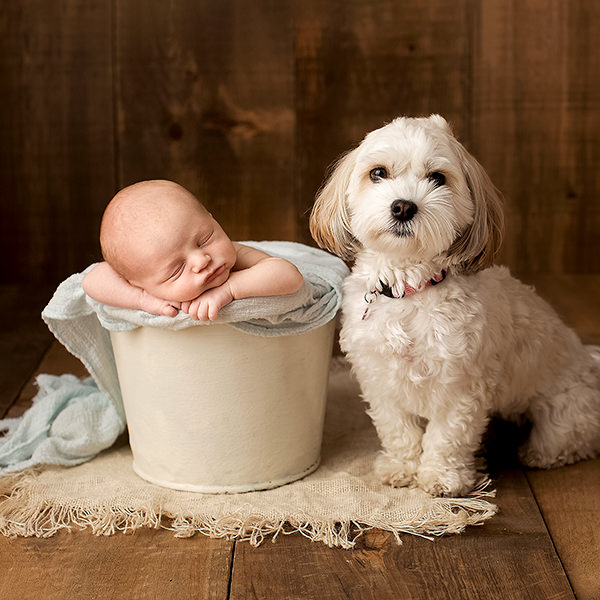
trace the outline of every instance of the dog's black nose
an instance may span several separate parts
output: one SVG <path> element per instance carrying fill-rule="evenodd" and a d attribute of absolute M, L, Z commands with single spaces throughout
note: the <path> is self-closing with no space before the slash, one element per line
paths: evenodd
<path fill-rule="evenodd" d="M 415 215 L 418 211 L 417 205 L 413 202 L 409 200 L 401 199 L 396 199 L 391 205 L 391 211 L 393 218 L 399 221 L 403 222 L 410 221 Z"/>

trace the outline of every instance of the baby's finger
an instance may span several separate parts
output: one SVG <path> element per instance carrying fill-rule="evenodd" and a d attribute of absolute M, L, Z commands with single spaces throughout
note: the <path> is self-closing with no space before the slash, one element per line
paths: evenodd
<path fill-rule="evenodd" d="M 174 307 L 170 305 L 165 305 L 162 310 L 162 314 L 166 316 L 173 317 L 177 316 L 177 309 Z"/>
<path fill-rule="evenodd" d="M 212 305 L 214 306 L 209 306 L 208 315 L 208 320 L 213 321 L 217 320 L 219 311 L 219 306 L 217 305 Z"/>
<path fill-rule="evenodd" d="M 207 321 L 209 318 L 208 314 L 209 310 L 209 305 L 205 303 L 201 303 L 198 309 L 197 315 L 199 320 L 203 321 Z"/>

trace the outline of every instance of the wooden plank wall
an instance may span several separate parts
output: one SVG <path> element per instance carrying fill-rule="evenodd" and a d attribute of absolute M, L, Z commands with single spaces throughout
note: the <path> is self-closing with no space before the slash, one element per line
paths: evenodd
<path fill-rule="evenodd" d="M 600 99 L 600 4 L 594 0 L 320 0 L 178 0 L 170 3 L 157 0 L 5 0 L 0 16 L 0 282 L 41 281 L 55 283 L 98 258 L 97 230 L 102 210 L 116 189 L 140 179 L 162 177 L 175 179 L 203 198 L 234 239 L 286 239 L 309 242 L 307 213 L 328 165 L 370 130 L 398 115 L 440 112 L 453 122 L 456 133 L 484 165 L 506 197 L 507 231 L 501 260 L 518 273 L 598 273 L 600 268 Z"/>

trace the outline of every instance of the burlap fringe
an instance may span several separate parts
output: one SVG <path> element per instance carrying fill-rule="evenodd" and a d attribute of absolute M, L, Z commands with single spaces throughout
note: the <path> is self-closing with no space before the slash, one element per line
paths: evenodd
<path fill-rule="evenodd" d="M 197 533 L 211 537 L 248 542 L 257 547 L 269 536 L 275 541 L 278 535 L 299 533 L 312 541 L 322 542 L 331 547 L 354 548 L 357 539 L 367 530 L 377 529 L 393 533 L 398 544 L 402 543 L 400 534 L 411 534 L 431 539 L 435 536 L 461 532 L 468 526 L 480 525 L 497 512 L 497 507 L 486 499 L 494 496 L 489 479 L 482 480 L 475 491 L 466 499 L 435 499 L 432 508 L 422 520 L 414 519 L 409 522 L 392 522 L 376 519 L 367 522 L 350 520 L 344 521 L 318 521 L 303 513 L 290 514 L 283 519 L 266 519 L 260 515 L 243 516 L 229 515 L 218 519 L 210 516 L 179 516 L 165 513 L 155 506 L 133 510 L 125 506 L 96 505 L 90 506 L 64 505 L 51 505 L 46 502 L 32 501 L 28 492 L 29 483 L 36 477 L 34 471 L 0 477 L 0 533 L 9 537 L 51 537 L 61 530 L 84 529 L 89 527 L 95 535 L 112 535 L 118 532 L 128 533 L 143 527 L 171 530 L 176 537 L 190 537 Z"/>

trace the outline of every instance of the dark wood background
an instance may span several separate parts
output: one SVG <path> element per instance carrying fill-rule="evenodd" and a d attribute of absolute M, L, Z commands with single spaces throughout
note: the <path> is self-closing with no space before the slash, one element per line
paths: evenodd
<path fill-rule="evenodd" d="M 284 239 L 309 242 L 308 211 L 328 165 L 369 131 L 398 115 L 444 114 L 453 124 L 458 136 L 483 164 L 506 197 L 507 231 L 501 261 L 520 274 L 600 273 L 600 2 L 593 0 L 294 0 L 3 0 L 0 19 L 0 282 L 57 282 L 98 258 L 98 227 L 103 208 L 117 189 L 143 178 L 168 178 L 178 181 L 206 201 L 233 239 Z"/>

